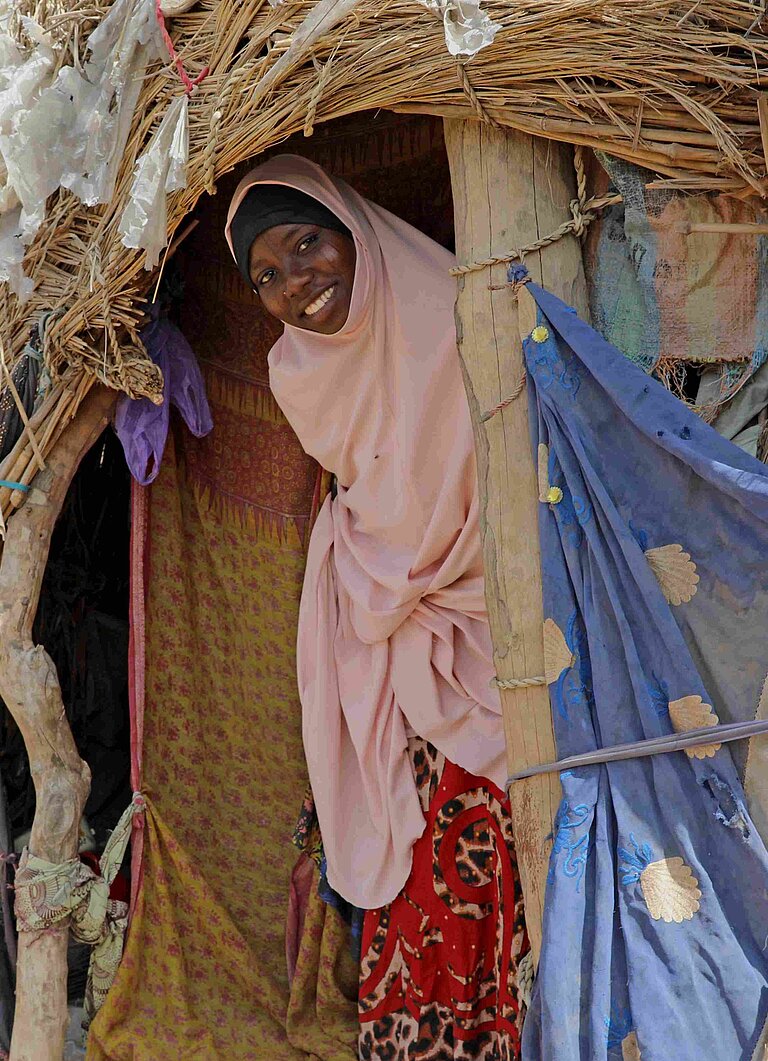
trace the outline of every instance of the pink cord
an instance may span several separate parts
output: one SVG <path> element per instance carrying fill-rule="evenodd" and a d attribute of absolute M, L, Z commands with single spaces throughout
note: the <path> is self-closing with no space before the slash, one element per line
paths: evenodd
<path fill-rule="evenodd" d="M 488 411 L 482 414 L 480 418 L 481 422 L 486 422 L 491 419 L 498 413 L 504 410 L 518 398 L 525 388 L 527 379 L 526 371 L 523 369 L 523 373 L 516 387 L 512 393 Z"/>
<path fill-rule="evenodd" d="M 157 19 L 165 45 L 174 64 L 187 94 L 190 95 L 195 87 L 200 84 L 209 73 L 209 67 L 205 67 L 195 79 L 191 79 L 185 70 L 183 62 L 176 51 L 171 37 L 167 29 L 165 19 L 162 10 L 162 0 L 156 0 L 156 13 Z"/>

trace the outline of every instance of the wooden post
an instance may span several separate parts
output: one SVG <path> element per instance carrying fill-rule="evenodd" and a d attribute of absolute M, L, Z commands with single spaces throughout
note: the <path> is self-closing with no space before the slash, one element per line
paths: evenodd
<path fill-rule="evenodd" d="M 500 678 L 523 678 L 544 675 L 542 601 L 538 525 L 538 487 L 530 440 L 526 392 L 485 424 L 480 416 L 515 391 L 524 372 L 520 336 L 531 322 L 519 319 L 517 301 L 511 289 L 489 290 L 506 282 L 506 265 L 468 273 L 459 279 L 456 313 L 459 347 L 476 440 L 487 597 L 497 673 Z M 476 121 L 445 120 L 445 133 L 453 186 L 457 258 L 464 264 L 520 248 L 554 232 L 569 216 L 569 202 L 575 195 L 571 149 Z M 540 951 L 544 895 L 553 822 L 561 794 L 557 774 L 515 783 L 511 790 L 511 803 L 529 932 L 536 962 Z M 510 772 L 556 758 L 547 686 L 501 691 Z M 587 298 L 579 240 L 570 235 L 525 260 L 532 278 L 587 316 Z"/>
<path fill-rule="evenodd" d="M 32 642 L 32 631 L 53 528 L 80 460 L 105 428 L 117 394 L 99 385 L 93 388 L 48 458 L 46 468 L 37 475 L 21 509 L 10 518 L 0 564 L 0 694 L 20 728 L 27 750 L 36 792 L 36 808 L 29 848 L 34 854 L 55 864 L 77 855 L 79 825 L 90 784 L 90 771 L 78 754 L 65 713 L 55 667 L 45 650 Z M 12 1061 L 62 1061 L 67 1021 L 67 924 L 43 932 L 19 934 L 15 1020 L 10 1054 Z"/>

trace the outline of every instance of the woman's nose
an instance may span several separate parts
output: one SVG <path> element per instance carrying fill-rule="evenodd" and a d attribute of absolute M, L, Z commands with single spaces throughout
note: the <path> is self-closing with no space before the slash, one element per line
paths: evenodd
<path fill-rule="evenodd" d="M 294 269 L 286 273 L 285 282 L 285 288 L 286 294 L 291 295 L 300 294 L 306 287 L 311 280 L 311 271 L 304 269 Z"/>

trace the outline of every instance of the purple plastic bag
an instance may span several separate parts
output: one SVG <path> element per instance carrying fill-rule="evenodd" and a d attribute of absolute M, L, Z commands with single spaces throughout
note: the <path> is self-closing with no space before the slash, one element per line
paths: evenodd
<path fill-rule="evenodd" d="M 123 447 L 127 463 L 134 478 L 142 485 L 149 485 L 158 474 L 167 438 L 171 403 L 176 406 L 190 431 L 198 438 L 212 431 L 213 423 L 205 391 L 204 381 L 193 352 L 182 332 L 164 316 L 150 322 L 141 332 L 141 338 L 151 359 L 162 371 L 164 380 L 163 403 L 156 405 L 146 398 L 134 399 L 124 396 L 119 400 L 116 413 L 115 429 Z"/>

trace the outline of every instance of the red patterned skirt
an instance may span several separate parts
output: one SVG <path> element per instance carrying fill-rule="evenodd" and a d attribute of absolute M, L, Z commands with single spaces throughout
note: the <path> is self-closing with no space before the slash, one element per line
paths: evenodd
<path fill-rule="evenodd" d="M 361 1061 L 512 1061 L 519 1058 L 523 1008 L 518 999 L 517 972 L 520 960 L 529 948 L 508 803 L 494 785 L 452 764 L 426 742 L 416 738 L 410 746 L 427 829 L 414 847 L 412 871 L 403 891 L 389 906 L 366 913 L 363 931 L 359 1007 L 361 1025 L 359 1052 Z"/>

